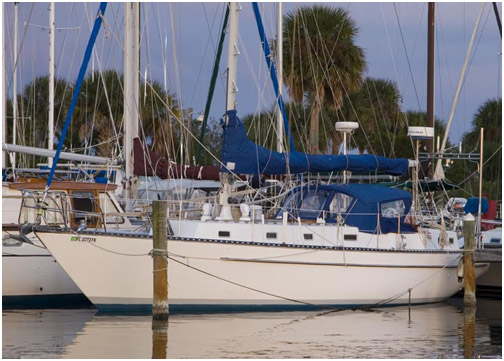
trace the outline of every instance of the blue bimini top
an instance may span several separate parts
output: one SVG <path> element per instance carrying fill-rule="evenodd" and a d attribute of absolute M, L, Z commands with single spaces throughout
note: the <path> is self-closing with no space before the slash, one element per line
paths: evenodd
<path fill-rule="evenodd" d="M 405 223 L 405 218 L 411 208 L 412 198 L 408 192 L 396 189 L 376 185 L 362 184 L 346 184 L 338 185 L 321 185 L 305 186 L 294 188 L 287 196 L 281 209 L 277 214 L 277 218 L 281 218 L 284 211 L 289 212 L 289 217 L 313 220 L 323 217 L 321 212 L 325 212 L 325 221 L 329 223 L 336 223 L 339 215 L 346 225 L 356 227 L 362 232 L 376 234 L 378 229 L 382 234 L 398 232 L 399 228 L 402 233 L 415 233 L 413 226 Z"/>

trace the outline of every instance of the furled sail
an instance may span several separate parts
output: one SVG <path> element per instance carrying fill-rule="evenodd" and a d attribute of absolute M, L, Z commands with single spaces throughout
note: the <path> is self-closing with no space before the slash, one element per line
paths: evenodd
<path fill-rule="evenodd" d="M 227 111 L 228 121 L 224 126 L 223 149 L 222 161 L 225 167 L 223 171 L 230 171 L 236 174 L 258 174 L 271 175 L 292 173 L 297 174 L 309 172 L 318 173 L 348 170 L 354 172 L 372 172 L 376 171 L 393 175 L 406 175 L 408 168 L 408 160 L 403 158 L 391 159 L 385 157 L 372 155 L 312 155 L 299 152 L 279 153 L 260 146 L 248 139 L 244 125 L 237 116 L 236 110 Z"/>
<path fill-rule="evenodd" d="M 171 163 L 166 159 L 161 157 L 154 152 L 144 147 L 139 138 L 134 138 L 134 174 L 138 176 L 151 176 L 156 175 L 162 179 L 177 178 L 182 178 L 200 180 L 219 180 L 219 167 L 215 166 L 196 166 L 180 165 Z"/>

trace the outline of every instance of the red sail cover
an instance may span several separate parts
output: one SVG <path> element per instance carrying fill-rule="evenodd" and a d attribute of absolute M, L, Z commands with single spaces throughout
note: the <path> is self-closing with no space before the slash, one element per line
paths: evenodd
<path fill-rule="evenodd" d="M 200 180 L 209 180 L 220 181 L 219 174 L 220 167 L 216 166 L 191 166 L 172 164 L 166 159 L 161 157 L 154 152 L 143 146 L 142 141 L 138 138 L 134 138 L 134 174 L 138 176 L 153 176 L 155 175 L 162 179 L 182 178 Z"/>

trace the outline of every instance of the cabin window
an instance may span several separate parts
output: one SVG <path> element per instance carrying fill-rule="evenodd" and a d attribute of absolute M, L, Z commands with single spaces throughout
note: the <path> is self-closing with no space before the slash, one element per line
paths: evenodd
<path fill-rule="evenodd" d="M 406 208 L 403 200 L 395 200 L 397 201 L 393 201 L 381 203 L 381 212 L 383 217 L 388 218 L 396 218 L 399 216 L 404 216 Z"/>
<path fill-rule="evenodd" d="M 353 199 L 354 198 L 350 196 L 342 193 L 335 193 L 334 197 L 333 198 L 329 207 L 329 210 L 332 216 L 334 216 L 337 214 L 345 213 L 349 210 L 348 209 L 352 203 Z"/>
<path fill-rule="evenodd" d="M 89 191 L 73 191 L 72 194 L 73 211 L 74 219 L 74 223 L 79 224 L 84 219 L 88 225 L 92 224 L 96 224 L 96 215 L 90 215 L 89 213 L 95 213 L 95 202 L 94 193 Z"/>
<path fill-rule="evenodd" d="M 303 199 L 300 207 L 299 214 L 301 218 L 315 218 L 319 217 L 323 209 L 328 197 L 330 192 L 326 190 L 311 190 L 306 193 Z"/>

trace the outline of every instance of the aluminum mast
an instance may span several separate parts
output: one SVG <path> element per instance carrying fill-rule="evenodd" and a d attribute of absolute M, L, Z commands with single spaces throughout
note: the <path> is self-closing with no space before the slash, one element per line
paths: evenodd
<path fill-rule="evenodd" d="M 125 188 L 126 211 L 131 211 L 131 200 L 136 198 L 137 180 L 134 174 L 133 138 L 138 137 L 139 131 L 139 80 L 140 60 L 139 56 L 140 40 L 140 4 L 136 2 L 124 3 L 125 12 L 124 21 L 124 122 L 124 130 L 125 128 L 124 141 L 125 173 Z"/>
<path fill-rule="evenodd" d="M 12 103 L 13 107 L 13 144 L 16 144 L 17 138 L 17 76 L 17 72 L 18 40 L 18 3 L 14 3 L 14 58 L 13 81 L 13 99 Z M 14 152 L 11 156 L 12 169 L 15 170 L 16 166 L 16 155 Z"/>
<path fill-rule="evenodd" d="M 55 54 L 55 3 L 51 1 L 49 8 L 49 103 L 48 126 L 48 150 L 53 150 L 54 142 L 54 97 L 55 95 L 54 90 Z M 49 167 L 52 167 L 53 159 L 49 157 L 48 161 Z"/>
<path fill-rule="evenodd" d="M 277 38 L 277 67 L 278 77 L 279 97 L 283 96 L 282 95 L 283 79 L 283 30 L 282 3 L 278 1 Z M 283 116 L 281 108 L 277 104 L 277 152 L 283 153 L 284 149 L 283 145 L 284 137 Z"/>

